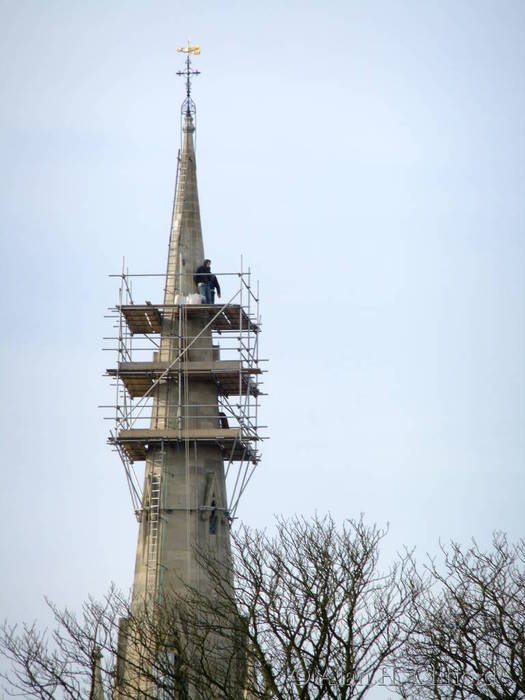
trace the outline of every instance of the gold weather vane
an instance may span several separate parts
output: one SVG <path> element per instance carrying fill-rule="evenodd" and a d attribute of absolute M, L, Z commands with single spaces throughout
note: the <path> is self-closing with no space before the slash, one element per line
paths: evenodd
<path fill-rule="evenodd" d="M 185 102 L 186 112 L 188 115 L 194 106 L 191 97 L 191 77 L 195 75 L 199 75 L 200 71 L 191 69 L 191 64 L 190 55 L 200 55 L 200 46 L 190 46 L 190 41 L 188 38 L 186 47 L 180 47 L 176 49 L 178 53 L 182 53 L 186 54 L 186 69 L 183 71 L 177 71 L 177 75 L 186 77 L 186 98 Z"/>
<path fill-rule="evenodd" d="M 177 52 L 182 52 L 182 53 L 198 55 L 200 54 L 200 46 L 193 46 L 193 48 L 190 44 L 190 40 L 188 38 L 187 42 L 187 46 L 183 47 L 177 48 Z"/>

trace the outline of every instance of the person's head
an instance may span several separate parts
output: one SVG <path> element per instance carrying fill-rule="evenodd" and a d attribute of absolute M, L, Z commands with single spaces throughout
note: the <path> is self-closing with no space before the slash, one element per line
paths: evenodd
<path fill-rule="evenodd" d="M 204 262 L 204 266 L 208 268 L 211 268 L 211 260 L 207 259 L 205 259 Z"/>

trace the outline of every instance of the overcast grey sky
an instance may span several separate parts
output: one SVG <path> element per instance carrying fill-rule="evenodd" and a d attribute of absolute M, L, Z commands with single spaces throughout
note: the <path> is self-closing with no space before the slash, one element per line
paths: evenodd
<path fill-rule="evenodd" d="M 102 374 L 116 359 L 100 350 L 111 329 L 103 314 L 116 300 L 117 286 L 106 275 L 119 271 L 123 254 L 132 272 L 163 272 L 167 250 L 183 86 L 175 74 L 182 62 L 175 49 L 189 37 L 202 47 L 194 93 L 198 111 L 197 160 L 205 247 L 217 271 L 237 270 L 241 252 L 261 282 L 264 356 L 270 358 L 263 419 L 270 427 L 262 462 L 237 513 L 249 525 L 271 527 L 274 513 L 332 513 L 339 520 L 364 513 L 368 521 L 391 522 L 387 550 L 416 545 L 419 554 L 436 551 L 439 538 L 487 541 L 493 528 L 507 530 L 513 538 L 523 535 L 525 373 L 524 356 L 525 3 L 500 1 L 192 2 L 113 0 L 0 0 L 0 148 L 2 303 L 2 490 L 0 618 L 27 619 L 42 615 L 42 595 L 71 605 L 105 590 L 112 579 L 125 590 L 131 585 L 137 531 L 119 459 L 105 444 L 109 426 L 96 406 L 112 401 L 112 389 Z M 161 283 L 138 293 L 145 299 L 161 300 Z"/>

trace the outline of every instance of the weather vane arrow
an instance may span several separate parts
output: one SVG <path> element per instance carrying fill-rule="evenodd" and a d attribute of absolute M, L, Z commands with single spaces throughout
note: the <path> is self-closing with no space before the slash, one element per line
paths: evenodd
<path fill-rule="evenodd" d="M 187 46 L 183 47 L 177 48 L 177 52 L 182 53 L 198 55 L 200 54 L 200 46 L 193 46 L 193 48 L 190 44 L 190 40 L 188 38 L 187 42 Z"/>

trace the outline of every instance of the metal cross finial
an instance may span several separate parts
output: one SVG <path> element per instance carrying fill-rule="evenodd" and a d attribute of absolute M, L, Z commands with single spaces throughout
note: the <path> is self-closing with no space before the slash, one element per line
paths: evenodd
<path fill-rule="evenodd" d="M 191 64 L 190 55 L 200 55 L 200 46 L 191 46 L 188 38 L 186 47 L 177 48 L 177 52 L 186 54 L 186 69 L 183 71 L 177 71 L 177 75 L 186 77 L 186 95 L 187 111 L 189 111 L 191 103 L 191 76 L 200 74 L 200 71 L 191 69 Z"/>

